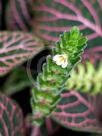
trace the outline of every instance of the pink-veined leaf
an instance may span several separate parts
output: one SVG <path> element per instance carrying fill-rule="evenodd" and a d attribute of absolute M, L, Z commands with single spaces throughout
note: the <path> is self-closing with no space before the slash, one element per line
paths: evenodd
<path fill-rule="evenodd" d="M 56 110 L 53 114 L 53 119 L 55 120 L 62 125 L 69 128 L 80 131 L 94 132 L 98 133 L 102 133 L 102 125 L 98 120 L 95 115 L 95 109 L 94 105 L 93 105 L 95 101 L 91 103 L 92 100 L 90 96 L 88 95 L 90 94 L 83 94 L 79 93 L 74 90 L 75 91 L 66 91 L 66 92 L 62 94 L 62 99 L 60 103 L 58 105 Z"/>
<path fill-rule="evenodd" d="M 40 51 L 41 51 L 42 48 L 44 48 L 43 43 L 34 35 L 26 33 L 18 32 L 0 32 L 0 75 L 3 75 L 7 73 L 11 70 L 17 65 L 23 62 L 36 54 Z"/>
<path fill-rule="evenodd" d="M 6 26 L 8 30 L 18 30 L 27 31 L 31 31 L 32 27 L 31 29 L 32 23 L 32 18 L 34 13 L 33 13 L 31 9 L 32 5 L 32 2 L 33 0 L 9 0 L 9 1 L 6 7 L 6 13 L 5 18 L 6 22 Z"/>
<path fill-rule="evenodd" d="M 24 121 L 23 117 L 22 112 L 18 105 L 7 97 L 0 93 L 0 136 L 25 136 L 25 132 Z"/>
<path fill-rule="evenodd" d="M 67 90 L 63 92 L 61 96 L 62 98 L 62 99 L 59 104 L 58 104 L 55 112 L 53 112 L 52 117 L 55 120 L 60 124 L 66 127 L 76 130 L 80 131 L 84 131 L 98 133 L 102 133 L 102 122 L 101 124 L 102 114 L 101 101 L 102 97 L 97 96 L 93 96 L 87 93 L 80 93 L 78 90 L 78 92 L 75 90 L 68 91 L 70 90 Z M 86 50 L 86 52 L 83 57 L 83 64 L 85 60 L 88 59 L 94 64 L 96 64 L 101 58 L 102 60 L 102 46 L 98 46 L 100 47 L 96 47 Z"/>
<path fill-rule="evenodd" d="M 93 46 L 102 45 L 102 5 L 102 1 L 100 0 L 37 0 L 35 4 L 34 2 L 34 6 L 33 9 L 36 14 L 35 13 L 34 21 L 33 26 L 34 24 L 34 30 L 40 37 L 49 41 L 55 41 L 58 39 L 58 35 L 64 31 L 69 31 L 71 27 L 75 25 L 79 27 L 82 32 L 87 36 L 89 40 L 89 44 L 87 45 Z"/>
<path fill-rule="evenodd" d="M 1 26 L 2 20 L 1 22 L 2 18 L 1 20 L 2 12 L 2 1 L 0 0 L 0 28 L 1 30 Z"/>

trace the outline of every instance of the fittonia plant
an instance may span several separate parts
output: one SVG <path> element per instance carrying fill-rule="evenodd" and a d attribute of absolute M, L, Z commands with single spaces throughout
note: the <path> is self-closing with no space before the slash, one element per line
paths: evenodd
<path fill-rule="evenodd" d="M 102 83 L 102 61 L 101 63 L 102 55 L 102 9 L 102 4 L 101 0 L 42 0 L 3 0 L 5 1 L 0 0 L 0 30 L 6 30 L 4 31 L 0 31 L 0 75 L 5 77 L 1 77 L 0 88 L 4 94 L 9 95 L 15 94 L 20 94 L 18 102 L 21 98 L 21 92 L 25 87 L 29 93 L 32 87 L 32 83 L 29 78 L 25 69 L 25 64 L 18 67 L 18 65 L 23 64 L 24 61 L 28 61 L 31 57 L 39 59 L 37 57 L 33 57 L 38 53 L 44 49 L 46 44 L 51 48 L 53 43 L 58 40 L 58 36 L 65 31 L 69 31 L 75 24 L 81 31 L 84 34 L 88 37 L 88 45 L 87 49 L 83 55 L 83 59 L 85 57 L 90 61 L 86 61 L 86 60 L 79 64 L 73 69 L 74 67 L 80 59 L 81 53 L 85 47 L 86 39 L 81 35 L 79 31 L 76 27 L 72 29 L 69 33 L 65 32 L 60 38 L 59 42 L 56 43 L 56 47 L 53 49 L 52 54 L 47 57 L 46 62 L 43 66 L 42 73 L 39 74 L 36 83 L 36 87 L 32 91 L 32 97 L 31 101 L 32 105 L 34 127 L 37 125 L 41 125 L 45 117 L 45 123 L 41 126 L 45 129 L 41 129 L 41 135 L 48 136 L 51 132 L 55 132 L 53 128 L 56 122 L 61 125 L 75 130 L 82 131 L 102 133 L 102 111 L 101 104 L 102 95 L 101 97 Z M 11 135 L 17 136 L 21 135 L 25 135 L 25 128 L 27 123 L 24 123 L 21 111 L 17 104 L 0 93 L 0 135 L 6 136 Z M 32 76 L 35 80 L 36 72 L 33 67 Z M 29 104 L 29 100 L 27 102 L 25 96 L 23 101 L 26 101 L 26 108 L 28 108 L 27 103 Z M 25 91 L 24 94 L 29 99 L 29 98 Z M 18 30 L 23 32 L 17 32 Z M 53 120 L 49 121 L 53 117 Z M 3 80 L 4 84 L 1 83 Z M 51 118 L 46 118 L 50 116 Z M 7 77 L 7 80 L 4 78 Z M 32 127 L 32 124 L 29 125 Z M 34 131 L 36 133 L 35 128 Z M 34 136 L 36 135 L 30 134 Z M 33 33 L 26 33 L 31 32 Z M 32 64 L 36 65 L 35 63 Z"/>
<path fill-rule="evenodd" d="M 52 55 L 49 55 L 46 60 L 47 62 L 43 65 L 43 69 L 42 73 L 38 74 L 36 87 L 32 89 L 32 97 L 31 102 L 33 113 L 34 119 L 33 123 L 36 125 L 41 125 L 42 122 L 45 117 L 50 116 L 51 113 L 55 110 L 56 106 L 60 100 L 61 98 L 61 93 L 64 87 L 66 82 L 70 76 L 70 72 L 74 67 L 81 59 L 80 56 L 86 46 L 87 40 L 87 38 L 82 35 L 77 27 L 73 27 L 70 32 L 65 32 L 60 36 L 60 40 L 59 41 L 55 43 L 55 47 L 56 48 L 52 49 Z"/>

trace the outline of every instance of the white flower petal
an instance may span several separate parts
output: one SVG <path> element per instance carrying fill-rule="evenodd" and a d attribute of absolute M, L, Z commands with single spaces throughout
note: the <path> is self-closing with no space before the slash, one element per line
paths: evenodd
<path fill-rule="evenodd" d="M 66 60 L 62 65 L 62 69 L 63 68 L 67 67 L 68 63 Z"/>
<path fill-rule="evenodd" d="M 57 65 L 61 65 L 63 69 L 64 68 L 67 67 L 68 63 L 67 59 L 67 55 L 65 54 L 58 54 L 53 57 L 53 61 L 55 61 Z"/>
<path fill-rule="evenodd" d="M 56 61 L 57 66 L 58 65 L 62 65 L 63 62 L 61 61 Z"/>
<path fill-rule="evenodd" d="M 56 55 L 53 57 L 53 61 L 57 61 L 59 59 L 60 55 Z"/>

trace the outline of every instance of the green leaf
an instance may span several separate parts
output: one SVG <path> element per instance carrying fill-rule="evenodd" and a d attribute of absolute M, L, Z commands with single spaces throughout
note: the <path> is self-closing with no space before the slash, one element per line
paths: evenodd
<path fill-rule="evenodd" d="M 31 88 L 32 86 L 32 84 L 27 74 L 27 73 L 26 69 L 22 67 L 17 67 L 19 68 L 14 69 L 7 78 L 4 84 L 3 85 L 2 89 L 1 89 L 3 92 L 4 93 L 7 95 L 13 95 L 13 94 L 18 92 L 21 91 L 27 87 Z M 35 72 L 32 72 L 33 78 L 35 78 L 35 74 L 36 76 Z"/>

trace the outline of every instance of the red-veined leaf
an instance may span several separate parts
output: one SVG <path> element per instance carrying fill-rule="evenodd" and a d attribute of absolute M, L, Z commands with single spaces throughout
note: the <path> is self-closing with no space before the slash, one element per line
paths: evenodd
<path fill-rule="evenodd" d="M 94 97 L 92 102 L 92 98 L 88 95 L 90 94 L 83 94 L 79 93 L 74 90 L 75 91 L 66 91 L 66 92 L 62 94 L 62 99 L 60 103 L 58 105 L 56 110 L 53 114 L 53 117 L 57 122 L 66 127 L 80 131 L 94 132 L 98 133 L 102 133 L 102 125 L 98 120 L 95 115 L 95 109 L 94 105 L 95 99 Z"/>
<path fill-rule="evenodd" d="M 33 0 L 9 0 L 7 5 L 6 8 L 6 13 L 5 17 L 7 29 L 10 30 L 20 30 L 27 31 L 31 31 L 32 27 L 31 29 L 32 23 L 32 18 L 34 13 L 33 13 L 31 9 L 32 3 Z"/>
<path fill-rule="evenodd" d="M 101 0 L 60 0 L 37 0 L 35 5 L 35 2 L 33 8 L 36 15 L 34 19 L 34 31 L 36 31 L 39 36 L 49 41 L 55 41 L 58 39 L 58 35 L 64 31 L 69 31 L 71 26 L 75 25 L 79 27 L 86 36 L 87 34 L 87 36 L 89 40 L 89 47 L 90 45 L 94 46 L 101 45 L 102 43 L 102 2 Z"/>
<path fill-rule="evenodd" d="M 27 60 L 32 56 L 33 56 L 39 52 L 44 47 L 42 42 L 40 42 L 39 38 L 38 38 L 34 35 L 26 33 L 18 32 L 0 32 L 0 75 L 3 75 L 7 73 L 17 65 L 21 63 L 26 60 Z"/>
<path fill-rule="evenodd" d="M 80 131 L 85 131 L 89 132 L 102 133 L 102 122 L 101 124 L 102 114 L 101 101 L 102 97 L 98 95 L 93 96 L 87 93 L 80 93 L 79 91 L 77 92 L 76 90 L 73 90 L 69 91 L 64 91 L 61 96 L 63 98 L 57 106 L 56 111 L 52 114 L 52 118 L 62 125 L 69 128 Z M 98 47 L 95 47 L 87 50 L 83 57 L 84 57 L 84 60 L 88 59 L 94 64 L 95 64 L 102 59 L 102 46 Z"/>
<path fill-rule="evenodd" d="M 0 0 L 0 29 L 1 29 L 1 25 L 2 21 L 1 20 L 2 20 L 1 15 L 2 17 L 2 1 Z"/>
<path fill-rule="evenodd" d="M 24 125 L 22 112 L 18 105 L 7 97 L 0 93 L 0 136 L 25 136 L 25 129 Z"/>

